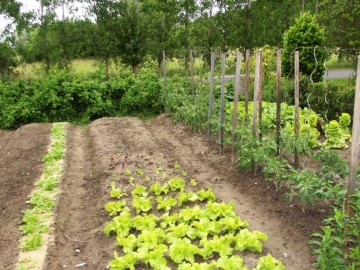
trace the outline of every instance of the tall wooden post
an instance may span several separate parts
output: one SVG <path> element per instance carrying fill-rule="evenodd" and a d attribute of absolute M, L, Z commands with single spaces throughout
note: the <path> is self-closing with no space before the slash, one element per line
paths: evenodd
<path fill-rule="evenodd" d="M 226 58 L 226 54 L 224 51 L 222 54 L 222 70 L 221 89 L 221 99 L 220 118 L 220 151 L 222 155 L 224 152 L 224 118 L 225 92 L 225 72 Z"/>
<path fill-rule="evenodd" d="M 282 52 L 280 48 L 277 52 L 277 86 L 276 105 L 276 138 L 277 150 L 277 154 L 280 155 L 280 131 L 281 103 L 281 63 L 281 56 Z"/>
<path fill-rule="evenodd" d="M 353 210 L 351 206 L 351 196 L 355 193 L 357 178 L 357 170 L 359 162 L 359 150 L 360 128 L 360 55 L 358 58 L 357 73 L 355 93 L 354 111 L 353 115 L 352 138 L 351 149 L 350 172 L 350 177 L 348 185 L 347 197 L 346 204 L 346 209 L 347 215 L 352 216 L 353 214 Z"/>
<path fill-rule="evenodd" d="M 235 80 L 235 84 L 234 99 L 233 106 L 234 104 L 233 117 L 233 137 L 232 156 L 232 160 L 234 163 L 236 159 L 235 144 L 237 139 L 236 136 L 236 130 L 238 126 L 238 102 L 240 89 L 240 85 L 241 65 L 241 61 L 242 55 L 238 52 L 237 59 L 236 67 Z"/>
<path fill-rule="evenodd" d="M 166 68 L 166 53 L 164 49 L 163 52 L 163 72 L 164 88 L 163 94 L 164 96 L 164 108 L 166 112 L 167 106 L 166 102 L 167 96 L 167 90 L 166 92 L 167 85 Z"/>
<path fill-rule="evenodd" d="M 260 91 L 261 68 L 261 52 L 259 49 L 256 53 L 256 57 L 255 76 L 254 95 L 253 110 L 253 121 L 252 130 L 253 136 L 257 136 L 257 122 L 259 105 Z"/>
<path fill-rule="evenodd" d="M 194 95 L 194 64 L 193 51 L 191 48 L 190 53 L 190 67 L 191 77 L 191 81 L 192 95 Z"/>
<path fill-rule="evenodd" d="M 259 137 L 260 141 L 262 138 L 262 107 L 263 89 L 263 76 L 262 57 L 262 51 L 260 51 L 259 58 L 260 58 L 259 75 L 259 92 L 258 111 L 258 117 Z"/>
<path fill-rule="evenodd" d="M 299 165 L 298 142 L 299 142 L 299 90 L 300 92 L 299 85 L 300 72 L 299 63 L 299 51 L 295 51 L 295 109 L 294 122 L 295 140 L 294 159 L 295 166 L 298 167 Z"/>
<path fill-rule="evenodd" d="M 211 60 L 210 75 L 210 79 L 209 77 L 210 83 L 210 90 L 209 101 L 208 120 L 208 139 L 210 142 L 211 134 L 211 122 L 213 111 L 213 96 L 214 82 L 214 78 L 215 60 L 215 54 L 213 53 L 211 53 Z"/>
<path fill-rule="evenodd" d="M 245 61 L 246 65 L 245 78 L 245 113 L 246 117 L 248 115 L 248 111 L 249 95 L 250 76 L 250 51 L 248 48 L 246 51 L 246 57 Z"/>

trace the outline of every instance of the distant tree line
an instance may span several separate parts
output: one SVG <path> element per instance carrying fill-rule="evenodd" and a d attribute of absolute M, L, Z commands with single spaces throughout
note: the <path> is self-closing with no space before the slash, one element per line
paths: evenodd
<path fill-rule="evenodd" d="M 314 15 L 317 21 L 325 30 L 325 43 L 328 47 L 339 48 L 349 55 L 356 55 L 360 47 L 360 2 L 351 0 L 201 0 L 38 0 L 41 7 L 37 14 L 20 14 L 20 3 L 16 0 L 0 0 L 0 13 L 13 18 L 17 25 L 16 32 L 2 39 L 0 54 L 0 74 L 15 66 L 17 61 L 33 62 L 43 61 L 47 69 L 54 65 L 65 67 L 75 58 L 94 58 L 102 61 L 107 70 L 112 61 L 119 61 L 132 67 L 134 72 L 138 72 L 141 64 L 148 56 L 157 61 L 160 68 L 163 49 L 170 56 L 182 57 L 186 68 L 188 65 L 190 48 L 200 52 L 207 61 L 211 52 L 260 47 L 266 45 L 282 47 L 284 43 L 284 34 L 294 23 L 303 10 Z M 61 7 L 69 9 L 77 2 L 84 2 L 88 4 L 87 13 L 80 19 L 67 18 L 64 14 L 59 20 L 56 16 L 54 8 Z"/>

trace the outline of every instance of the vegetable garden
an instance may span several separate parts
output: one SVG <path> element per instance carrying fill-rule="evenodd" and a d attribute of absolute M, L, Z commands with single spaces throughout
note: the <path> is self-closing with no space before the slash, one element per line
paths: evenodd
<path fill-rule="evenodd" d="M 247 96 L 256 96 L 258 78 L 251 79 L 244 96 L 240 95 L 237 110 L 237 128 L 233 128 L 234 102 L 234 82 L 220 83 L 215 78 L 210 118 L 209 111 L 209 84 L 202 80 L 196 83 L 188 78 L 174 76 L 162 79 L 158 75 L 148 72 L 103 81 L 101 76 L 78 78 L 66 72 L 54 72 L 45 79 L 2 83 L 0 102 L 4 108 L 0 116 L 2 128 L 20 128 L 14 131 L 1 131 L 0 142 L 3 147 L 0 163 L 4 173 L 1 177 L 5 187 L 0 192 L 3 214 L 10 217 L 2 220 L 1 234 L 6 245 L 1 249 L 0 266 L 5 269 L 32 269 L 43 267 L 47 269 L 81 268 L 100 269 L 210 269 L 356 269 L 360 266 L 359 237 L 359 193 L 357 188 L 348 205 L 352 210 L 351 216 L 345 207 L 347 186 L 350 171 L 349 162 L 350 131 L 352 111 L 316 111 L 303 105 L 299 110 L 298 133 L 292 94 L 294 80 L 283 77 L 283 102 L 279 103 L 280 121 L 277 123 L 277 108 L 269 77 L 265 79 L 261 95 L 264 99 L 247 100 Z M 25 171 L 15 174 L 20 153 L 26 153 L 25 169 L 36 168 L 31 174 Z M 165 111 L 172 117 L 161 115 L 155 119 L 141 119 L 126 115 L 153 116 Z M 49 124 L 22 125 L 34 122 L 63 122 L 73 122 L 65 125 L 55 124 L 52 130 Z M 53 141 L 47 153 L 48 140 L 28 139 L 40 136 L 50 138 L 51 133 Z M 44 249 L 43 259 L 32 259 L 40 246 Z M 313 92 L 301 98 L 303 103 L 311 104 Z M 11 203 L 14 193 L 20 207 L 12 207 Z M 306 84 L 314 90 L 319 85 L 307 80 Z M 253 115 L 260 121 L 254 133 Z M 78 126 L 72 124 L 85 123 L 105 116 L 88 125 Z M 19 258 L 12 255 L 21 249 Z M 20 139 L 25 141 L 17 148 L 17 143 Z M 292 159 L 295 154 L 298 158 L 298 164 Z M 209 128 L 208 137 L 202 132 Z M 174 125 L 170 121 L 186 123 Z M 60 158 L 64 165 L 56 165 Z M 30 191 L 35 183 L 37 191 Z M 218 133 L 222 134 L 218 142 Z"/>

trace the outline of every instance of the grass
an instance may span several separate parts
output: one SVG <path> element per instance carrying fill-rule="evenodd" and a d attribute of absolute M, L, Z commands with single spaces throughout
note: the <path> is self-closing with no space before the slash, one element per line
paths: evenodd
<path fill-rule="evenodd" d="M 332 54 L 329 59 L 325 64 L 326 64 L 327 69 L 353 69 L 354 67 L 354 65 L 352 61 L 350 61 L 343 59 L 340 60 L 338 56 L 339 55 Z"/>
<path fill-rule="evenodd" d="M 92 59 L 77 59 L 72 61 L 69 68 L 72 73 L 78 75 L 89 75 L 93 74 L 100 73 L 104 74 L 105 70 L 104 66 Z M 39 62 L 35 62 L 28 64 L 22 64 L 17 67 L 15 71 L 19 72 L 22 77 L 26 78 L 40 78 L 46 76 L 44 63 Z M 110 67 L 109 71 L 110 75 L 117 75 L 125 71 L 130 73 L 130 69 L 122 65 L 117 65 L 113 62 Z"/>

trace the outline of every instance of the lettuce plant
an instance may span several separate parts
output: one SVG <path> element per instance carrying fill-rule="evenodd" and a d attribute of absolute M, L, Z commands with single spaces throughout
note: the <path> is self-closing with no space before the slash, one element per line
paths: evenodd
<path fill-rule="evenodd" d="M 331 148 L 344 149 L 348 148 L 347 144 L 345 142 L 345 137 L 347 136 L 344 136 L 339 124 L 336 120 L 332 120 L 325 128 L 326 141 L 322 145 L 327 149 Z"/>

